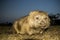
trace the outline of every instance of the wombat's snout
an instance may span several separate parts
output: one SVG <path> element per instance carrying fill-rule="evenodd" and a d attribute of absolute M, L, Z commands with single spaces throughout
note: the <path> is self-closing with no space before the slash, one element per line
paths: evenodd
<path fill-rule="evenodd" d="M 45 23 L 43 20 L 39 23 L 42 25 L 46 24 Z"/>

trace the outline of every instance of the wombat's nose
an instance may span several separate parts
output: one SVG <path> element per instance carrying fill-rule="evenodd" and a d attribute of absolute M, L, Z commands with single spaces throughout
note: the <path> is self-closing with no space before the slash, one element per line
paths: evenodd
<path fill-rule="evenodd" d="M 41 23 L 44 24 L 45 23 L 42 19 Z"/>
<path fill-rule="evenodd" d="M 45 21 L 42 20 L 41 22 L 43 23 Z"/>
<path fill-rule="evenodd" d="M 45 25 L 45 22 L 42 20 L 40 23 L 40 25 Z"/>

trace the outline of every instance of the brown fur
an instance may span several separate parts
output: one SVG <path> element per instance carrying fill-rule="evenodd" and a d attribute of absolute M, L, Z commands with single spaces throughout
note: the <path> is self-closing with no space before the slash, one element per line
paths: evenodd
<path fill-rule="evenodd" d="M 26 33 L 30 35 L 34 33 L 35 31 L 34 32 L 33 28 L 39 29 L 37 28 L 41 28 L 39 30 L 48 28 L 50 24 L 50 20 L 47 13 L 43 11 L 33 11 L 29 13 L 29 15 L 24 17 L 20 19 L 15 21 L 13 25 L 13 26 L 17 33 L 24 34 Z M 41 32 L 40 30 L 39 32 Z M 36 32 L 37 32 L 37 31 L 36 30 Z"/>

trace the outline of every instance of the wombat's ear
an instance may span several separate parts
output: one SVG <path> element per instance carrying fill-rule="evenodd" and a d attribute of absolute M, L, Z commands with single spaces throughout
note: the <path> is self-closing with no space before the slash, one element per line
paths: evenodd
<path fill-rule="evenodd" d="M 30 12 L 29 15 L 33 15 L 33 12 Z"/>
<path fill-rule="evenodd" d="M 29 13 L 29 15 L 33 15 L 37 13 L 37 11 L 32 11 Z"/>

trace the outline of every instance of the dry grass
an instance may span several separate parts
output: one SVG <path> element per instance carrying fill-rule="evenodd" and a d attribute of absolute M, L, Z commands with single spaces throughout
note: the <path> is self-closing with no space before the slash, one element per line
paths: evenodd
<path fill-rule="evenodd" d="M 27 35 L 23 35 L 11 33 L 12 31 L 13 30 L 9 27 L 7 26 L 5 27 L 0 27 L 0 40 L 60 40 L 60 26 L 52 26 L 42 34 L 30 35 L 31 36 Z"/>

